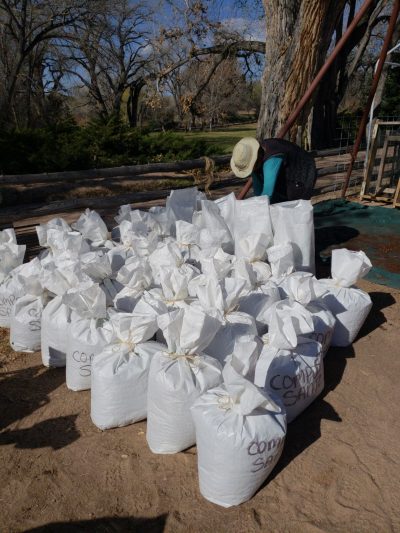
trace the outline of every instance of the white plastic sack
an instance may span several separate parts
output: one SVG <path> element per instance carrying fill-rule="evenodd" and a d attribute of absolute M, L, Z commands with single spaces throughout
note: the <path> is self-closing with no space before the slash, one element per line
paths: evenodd
<path fill-rule="evenodd" d="M 198 309 L 180 309 L 158 317 L 158 323 L 168 344 L 163 350 L 154 355 L 151 362 L 149 376 L 148 391 L 147 440 L 152 453 L 176 453 L 195 444 L 195 430 L 190 411 L 190 407 L 199 396 L 207 390 L 218 385 L 222 379 L 221 368 L 217 360 L 203 354 L 203 349 L 211 340 L 219 326 L 219 322 Z"/>
<path fill-rule="evenodd" d="M 336 322 L 331 342 L 332 346 L 348 346 L 354 341 L 366 319 L 372 306 L 372 302 L 370 296 L 362 290 L 352 286 L 359 279 L 366 275 L 372 267 L 371 262 L 363 251 L 355 252 L 345 249 L 332 250 L 332 280 L 318 280 L 328 292 L 322 297 L 322 302 L 326 305 L 336 318 Z"/>
<path fill-rule="evenodd" d="M 291 243 L 282 243 L 268 248 L 267 252 L 268 260 L 270 264 L 272 275 L 275 280 L 280 280 L 290 274 L 294 271 L 294 260 L 293 247 Z"/>
<path fill-rule="evenodd" d="M 317 398 L 324 388 L 323 358 L 320 343 L 314 340 L 299 337 L 297 347 L 290 349 L 277 349 L 267 344 L 261 353 L 256 369 L 255 383 L 264 388 L 267 393 L 277 395 L 285 407 L 288 424 L 292 421 L 302 412 Z"/>
<path fill-rule="evenodd" d="M 114 300 L 114 304 L 117 309 L 124 312 L 132 312 L 144 291 L 151 287 L 153 280 L 151 269 L 148 260 L 144 258 L 131 257 L 119 271 L 117 275 L 116 280 L 124 287 L 117 294 Z"/>
<path fill-rule="evenodd" d="M 90 241 L 93 246 L 100 246 L 104 245 L 108 238 L 108 230 L 106 225 L 98 213 L 87 208 L 84 213 L 82 213 L 77 221 L 72 224 L 72 228 L 80 232 L 84 238 Z"/>
<path fill-rule="evenodd" d="M 197 201 L 197 196 L 198 192 L 196 187 L 190 187 L 192 188 L 187 188 L 175 190 L 171 190 L 169 197 L 166 200 L 166 208 L 172 210 L 175 220 L 181 220 L 192 223 L 193 214 L 196 209 Z"/>
<path fill-rule="evenodd" d="M 48 294 L 35 295 L 28 294 L 17 299 L 14 305 L 10 322 L 10 343 L 13 350 L 21 352 L 34 352 L 40 350 L 41 344 L 41 318 L 43 310 L 48 301 Z"/>
<path fill-rule="evenodd" d="M 62 296 L 58 296 L 47 304 L 43 311 L 41 319 L 41 352 L 43 365 L 47 367 L 62 367 L 66 365 L 66 355 L 69 338 L 68 331 L 71 311 L 69 307 L 64 304 L 62 300 Z"/>
<path fill-rule="evenodd" d="M 255 320 L 251 315 L 238 311 L 239 301 L 245 283 L 230 277 L 218 283 L 215 279 L 209 278 L 205 285 L 197 287 L 197 294 L 199 301 L 194 303 L 194 305 L 200 305 L 205 312 L 217 318 L 220 322 L 221 326 L 209 344 L 204 347 L 205 353 L 214 357 L 223 365 L 227 356 L 231 355 L 236 341 L 242 336 L 257 335 L 257 330 Z"/>
<path fill-rule="evenodd" d="M 242 376 L 228 363 L 223 370 L 224 384 L 205 393 L 196 401 L 191 409 L 196 429 L 196 435 L 200 492 L 207 500 L 224 507 L 238 505 L 250 499 L 267 478 L 279 459 L 283 449 L 286 433 L 286 425 L 285 414 L 278 405 L 263 392 Z"/>
<path fill-rule="evenodd" d="M 242 257 L 241 241 L 253 235 L 264 235 L 266 242 L 266 246 L 273 244 L 273 235 L 270 214 L 270 206 L 268 196 L 255 196 L 244 200 L 236 200 L 235 205 L 234 233 L 235 247 L 235 256 Z"/>
<path fill-rule="evenodd" d="M 111 343 L 106 346 L 100 354 L 94 357 L 92 367 L 91 398 L 91 418 L 94 424 L 102 430 L 114 427 L 124 426 L 146 418 L 147 414 L 147 392 L 148 374 L 152 356 L 164 347 L 154 342 L 148 342 L 158 328 L 156 320 L 143 315 L 114 312 L 110 314 L 109 326 L 113 328 L 113 337 Z"/>
<path fill-rule="evenodd" d="M 233 243 L 233 237 L 227 225 L 219 211 L 218 205 L 211 201 L 207 200 L 201 200 L 201 211 L 194 213 L 193 222 L 199 229 L 199 243 L 201 249 L 213 248 L 217 248 L 221 247 L 226 253 L 233 253 L 234 246 Z"/>
<path fill-rule="evenodd" d="M 23 262 L 26 249 L 26 245 L 18 245 L 12 242 L 8 242 L 0 244 L 0 284 L 11 274 L 13 270 L 20 266 Z M 10 233 L 6 234 L 9 238 Z"/>
<path fill-rule="evenodd" d="M 292 243 L 294 255 L 294 265 L 296 270 L 315 272 L 315 253 L 313 208 L 310 200 L 297 200 L 273 204 L 271 207 L 271 215 L 274 238 L 274 245 L 280 245 L 288 242 Z"/>
<path fill-rule="evenodd" d="M 68 331 L 68 341 L 66 359 L 66 384 L 69 389 L 75 391 L 86 390 L 91 388 L 92 361 L 94 357 L 101 353 L 106 345 L 110 342 L 113 334 L 111 328 L 104 327 L 106 323 L 105 319 L 87 318 L 83 318 L 74 312 L 71 312 L 71 319 Z"/>
<path fill-rule="evenodd" d="M 323 356 L 325 356 L 330 346 L 336 321 L 334 316 L 325 304 L 323 304 L 321 297 L 326 293 L 326 289 L 320 284 L 316 278 L 305 273 L 301 274 L 296 272 L 297 275 L 291 275 L 286 278 L 285 289 L 289 302 L 289 306 L 294 302 L 301 304 L 304 308 L 304 313 L 311 313 L 314 331 L 307 336 L 321 343 Z M 301 312 L 301 307 L 296 308 Z M 290 306 L 288 312 L 290 313 Z"/>
<path fill-rule="evenodd" d="M 10 318 L 12 313 L 13 307 L 16 301 L 19 297 L 23 296 L 24 292 L 23 286 L 21 285 L 13 271 L 0 285 L 0 327 L 9 328 L 10 326 Z"/>

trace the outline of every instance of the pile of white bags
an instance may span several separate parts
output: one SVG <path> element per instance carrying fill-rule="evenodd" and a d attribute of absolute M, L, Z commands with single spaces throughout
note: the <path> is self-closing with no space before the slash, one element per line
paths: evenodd
<path fill-rule="evenodd" d="M 110 233 L 98 213 L 87 209 L 72 226 L 59 217 L 37 227 L 39 241 L 44 250 L 34 260 L 22 265 L 25 248 L 17 245 L 13 230 L 0 231 L 0 325 L 10 326 L 10 343 L 15 350 L 32 352 L 41 348 L 43 365 L 50 367 L 66 366 L 66 388 L 75 391 L 91 389 L 91 420 L 101 430 L 124 426 L 147 418 L 147 443 L 155 454 L 173 454 L 197 444 L 200 491 L 206 499 L 227 508 L 250 499 L 275 467 L 284 446 L 287 425 L 308 407 L 324 389 L 324 357 L 330 345 L 347 346 L 355 339 L 372 305 L 368 294 L 353 286 L 372 266 L 364 253 L 335 249 L 332 254 L 332 279 L 316 280 L 314 273 L 314 228 L 311 202 L 301 200 L 272 205 L 266 196 L 237 201 L 233 194 L 212 202 L 194 188 L 172 191 L 164 207 L 154 207 L 145 212 L 122 205 L 115 219 L 118 225 Z"/>

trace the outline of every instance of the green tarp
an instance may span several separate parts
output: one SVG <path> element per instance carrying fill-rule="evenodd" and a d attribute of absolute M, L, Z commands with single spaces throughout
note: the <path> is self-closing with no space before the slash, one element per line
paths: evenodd
<path fill-rule="evenodd" d="M 363 250 L 371 260 L 373 267 L 366 279 L 376 283 L 400 289 L 400 210 L 376 206 L 370 206 L 344 200 L 330 200 L 314 205 L 314 217 L 316 241 L 317 275 L 329 275 L 329 262 L 332 249 L 345 247 L 352 250 Z"/>

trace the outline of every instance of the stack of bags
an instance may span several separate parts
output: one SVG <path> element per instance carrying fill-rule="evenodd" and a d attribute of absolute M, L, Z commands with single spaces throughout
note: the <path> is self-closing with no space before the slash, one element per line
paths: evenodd
<path fill-rule="evenodd" d="M 266 480 L 282 453 L 287 427 L 324 389 L 323 360 L 330 346 L 347 346 L 354 341 L 372 305 L 368 295 L 353 285 L 372 267 L 364 253 L 335 249 L 332 254 L 332 279 L 316 280 L 314 273 L 314 236 L 312 207 L 309 201 L 288 202 L 270 207 L 268 196 L 239 201 L 231 194 L 212 203 L 194 188 L 171 192 L 165 207 L 151 208 L 147 213 L 122 205 L 110 236 L 99 214 L 87 210 L 72 227 L 58 218 L 36 228 L 43 251 L 32 261 L 22 265 L 24 249 L 16 245 L 14 232 L 7 230 L 0 234 L 2 257 L 0 293 L 3 302 L 2 325 L 10 327 L 10 343 L 15 350 L 30 352 L 41 349 L 44 366 L 65 366 L 67 387 L 74 391 L 91 389 L 91 419 L 101 430 L 124 426 L 147 418 L 147 441 L 154 454 L 176 453 L 197 444 L 200 491 L 210 501 L 226 507 L 247 501 Z"/>

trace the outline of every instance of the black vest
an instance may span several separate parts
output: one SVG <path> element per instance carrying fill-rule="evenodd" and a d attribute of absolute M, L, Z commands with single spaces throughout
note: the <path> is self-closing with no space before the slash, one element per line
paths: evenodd
<path fill-rule="evenodd" d="M 270 202 L 277 202 L 301 199 L 311 199 L 312 193 L 317 175 L 314 158 L 309 153 L 292 142 L 282 139 L 270 138 L 272 139 L 266 139 L 260 143 L 264 151 L 263 163 L 272 156 L 283 155 L 283 161 L 277 179 L 273 196 Z M 262 174 L 262 166 L 259 172 Z"/>

